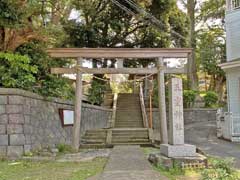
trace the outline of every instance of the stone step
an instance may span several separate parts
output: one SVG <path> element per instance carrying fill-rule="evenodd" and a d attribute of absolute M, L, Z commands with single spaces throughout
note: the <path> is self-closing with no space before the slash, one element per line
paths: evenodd
<path fill-rule="evenodd" d="M 129 103 L 131 106 L 131 104 L 135 105 L 136 104 L 140 104 L 140 100 L 138 99 L 134 99 L 129 98 L 125 99 L 118 99 L 117 104 Z"/>
<path fill-rule="evenodd" d="M 124 116 L 124 114 L 128 114 L 132 116 L 135 115 L 141 115 L 141 109 L 139 108 L 130 108 L 124 107 L 122 108 L 117 108 L 116 113 L 122 113 Z"/>
<path fill-rule="evenodd" d="M 144 126 L 138 125 L 117 125 L 114 127 L 119 128 L 141 128 Z"/>
<path fill-rule="evenodd" d="M 96 144 L 81 144 L 80 147 L 82 149 L 100 149 L 111 148 L 114 146 L 112 145 L 108 145 L 105 143 L 100 143 Z"/>
<path fill-rule="evenodd" d="M 118 108 L 118 106 L 116 112 L 130 113 L 140 113 L 141 111 L 141 109 L 139 108 L 128 108 L 126 107 Z"/>
<path fill-rule="evenodd" d="M 115 125 L 136 125 L 142 127 L 143 125 L 143 123 L 139 122 L 134 123 L 126 122 L 115 122 Z"/>
<path fill-rule="evenodd" d="M 135 99 L 129 98 L 125 98 L 127 99 L 118 99 L 117 104 L 125 103 L 134 104 L 140 104 L 140 102 L 139 98 L 133 98 Z"/>
<path fill-rule="evenodd" d="M 118 96 L 120 97 L 124 96 L 123 97 L 131 96 L 132 97 L 139 96 L 139 94 L 137 93 L 119 93 Z"/>
<path fill-rule="evenodd" d="M 126 121 L 116 121 L 115 124 L 123 125 L 127 124 L 134 125 L 134 124 L 138 125 L 142 125 L 144 124 L 140 121 L 132 121 L 134 122 Z"/>
<path fill-rule="evenodd" d="M 142 117 L 142 115 L 140 111 L 117 111 L 116 113 L 117 117 L 118 115 L 121 116 L 126 116 L 130 118 L 138 117 Z"/>
<path fill-rule="evenodd" d="M 146 146 L 150 146 L 153 144 L 150 142 L 112 142 L 112 145 L 141 145 Z"/>
<path fill-rule="evenodd" d="M 92 135 L 87 134 L 82 138 L 87 139 L 106 139 L 106 136 L 99 136 L 98 134 Z"/>
<path fill-rule="evenodd" d="M 130 105 L 126 103 L 126 104 L 117 105 L 117 109 L 130 110 L 128 111 L 132 110 L 136 110 L 134 109 L 140 110 L 141 109 L 140 104 L 138 105 Z"/>
<path fill-rule="evenodd" d="M 134 112 L 132 113 L 128 113 L 118 112 L 116 113 L 117 119 L 125 119 L 123 118 L 132 119 L 137 118 L 138 119 L 142 119 L 142 115 L 140 113 L 138 114 L 134 114 Z"/>
<path fill-rule="evenodd" d="M 116 117 L 118 118 L 114 121 L 117 122 L 131 122 L 129 123 L 133 122 L 131 123 L 139 122 L 143 122 L 142 118 L 136 117 L 135 118 L 127 117 L 122 118 L 120 117 Z"/>
<path fill-rule="evenodd" d="M 147 138 L 127 138 L 113 137 L 112 140 L 112 142 L 145 142 L 150 140 Z"/>
<path fill-rule="evenodd" d="M 117 103 L 129 102 L 130 103 L 140 103 L 140 100 L 138 96 L 138 98 L 134 98 L 128 97 L 124 99 L 122 98 L 123 99 L 118 99 Z"/>
<path fill-rule="evenodd" d="M 106 141 L 105 140 L 93 139 L 82 139 L 82 142 L 85 144 L 96 144 L 103 143 L 103 145 Z"/>
<path fill-rule="evenodd" d="M 106 137 L 107 134 L 106 133 L 102 134 L 103 133 L 90 132 L 86 132 L 85 135 L 92 136 L 105 137 Z"/>
<path fill-rule="evenodd" d="M 101 131 L 91 130 L 87 130 L 86 133 L 95 133 L 102 134 L 106 134 L 107 133 L 106 129 L 105 131 Z"/>
<path fill-rule="evenodd" d="M 117 141 L 118 140 L 123 140 L 127 141 L 130 140 L 134 140 L 138 141 L 140 139 L 149 140 L 149 137 L 147 136 L 120 136 L 112 135 L 112 139 Z"/>
<path fill-rule="evenodd" d="M 117 106 L 117 110 L 129 111 L 133 111 L 136 110 L 141 111 L 140 105 L 132 106 L 130 106 L 126 104 L 127 105 L 123 105 Z"/>
<path fill-rule="evenodd" d="M 133 119 L 129 118 L 125 118 L 123 119 L 117 118 L 115 122 L 116 123 L 131 123 L 129 124 L 138 123 L 143 123 L 142 120 L 143 119 L 138 118 L 140 119 L 136 118 Z"/>
<path fill-rule="evenodd" d="M 122 131 L 120 132 L 112 131 L 112 134 L 115 135 L 128 135 L 132 136 L 135 135 L 148 136 L 148 131 L 142 132 L 132 132 Z"/>
<path fill-rule="evenodd" d="M 93 129 L 89 130 L 86 130 L 86 132 L 102 132 L 106 133 L 106 129 Z"/>
<path fill-rule="evenodd" d="M 104 94 L 104 98 L 109 99 L 113 99 L 114 95 L 112 94 Z"/>
<path fill-rule="evenodd" d="M 137 123 L 144 123 L 141 121 L 143 120 L 139 118 L 138 120 L 137 118 L 135 119 L 123 118 L 125 119 L 116 119 L 115 123 L 128 123 L 132 124 Z"/>
<path fill-rule="evenodd" d="M 115 122 L 115 123 L 119 122 L 120 123 L 124 122 L 122 123 L 142 123 L 142 119 L 138 118 L 131 119 L 129 118 L 124 118 L 120 119 L 122 118 L 117 118 Z"/>
<path fill-rule="evenodd" d="M 111 130 L 114 132 L 148 132 L 148 128 L 125 128 L 123 129 L 119 128 L 115 128 Z"/>

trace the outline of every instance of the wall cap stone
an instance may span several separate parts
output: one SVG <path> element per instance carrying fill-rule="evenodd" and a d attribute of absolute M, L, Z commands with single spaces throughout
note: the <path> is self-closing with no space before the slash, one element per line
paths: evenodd
<path fill-rule="evenodd" d="M 28 91 L 20 89 L 14 88 L 0 88 L 0 95 L 4 95 L 8 96 L 11 95 L 15 95 L 20 96 L 27 97 L 39 100 L 47 101 L 60 104 L 69 105 L 74 106 L 74 105 L 73 101 L 69 100 L 63 100 L 59 98 L 54 98 L 44 97 L 35 93 Z M 110 109 L 103 107 L 89 104 L 85 103 L 83 103 L 82 106 L 83 107 L 95 109 L 100 110 L 108 111 L 112 111 L 112 109 Z"/>
<path fill-rule="evenodd" d="M 184 111 L 217 111 L 217 108 L 190 108 L 186 109 L 185 107 Z M 153 108 L 152 111 L 154 111 L 154 112 L 159 110 L 157 109 L 159 108 Z M 148 109 L 147 107 L 147 111 L 150 111 L 149 107 Z"/>

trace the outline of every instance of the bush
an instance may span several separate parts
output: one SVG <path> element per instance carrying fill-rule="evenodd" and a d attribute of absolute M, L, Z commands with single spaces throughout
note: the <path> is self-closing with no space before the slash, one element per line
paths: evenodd
<path fill-rule="evenodd" d="M 61 78 L 58 77 L 54 75 L 46 75 L 44 80 L 39 81 L 39 84 L 41 84 L 40 88 L 36 89 L 35 92 L 39 93 L 44 96 L 47 97 L 60 97 L 63 99 L 73 99 L 74 95 L 74 91 L 70 83 L 69 79 Z"/>
<path fill-rule="evenodd" d="M 232 168 L 233 162 L 231 159 L 211 159 L 209 160 L 211 168 L 209 169 L 204 169 L 202 172 L 202 179 L 205 180 L 236 180 L 240 178 L 238 172 L 234 169 Z"/>
<path fill-rule="evenodd" d="M 103 98 L 104 92 L 106 88 L 105 84 L 103 84 L 100 82 L 96 80 L 93 80 L 92 82 L 91 89 L 90 87 L 89 92 L 88 99 L 92 104 L 101 105 L 102 101 L 103 103 Z"/>
<path fill-rule="evenodd" d="M 60 154 L 61 153 L 69 153 L 73 152 L 73 150 L 71 146 L 69 145 L 63 144 L 59 144 L 58 143 L 57 148 Z"/>
<path fill-rule="evenodd" d="M 208 91 L 204 97 L 205 105 L 205 107 L 214 107 L 217 103 L 218 99 L 218 95 L 216 93 L 212 91 Z"/>
<path fill-rule="evenodd" d="M 72 99 L 74 95 L 74 88 L 70 85 L 73 83 L 66 78 L 63 78 L 65 77 L 50 74 L 50 68 L 55 67 L 67 67 L 69 61 L 68 61 L 61 59 L 54 59 L 49 57 L 45 50 L 46 46 L 43 42 L 35 41 L 31 41 L 21 46 L 16 49 L 17 52 L 22 55 L 26 55 L 29 58 L 30 62 L 29 64 L 34 67 L 38 67 L 38 72 L 34 75 L 36 80 L 35 87 L 32 92 L 38 93 L 44 96 L 51 97 L 58 97 L 64 99 Z"/>
<path fill-rule="evenodd" d="M 30 60 L 27 56 L 19 55 L 20 54 L 6 53 L 0 52 L 0 75 L 1 73 L 0 80 L 0 86 L 2 86 L 8 88 L 21 88 L 27 90 L 32 90 L 36 82 L 35 74 L 39 71 L 38 70 L 37 66 L 34 66 L 30 65 Z"/>
<path fill-rule="evenodd" d="M 189 108 L 193 106 L 194 104 L 195 99 L 197 95 L 197 91 L 191 90 L 184 90 L 183 95 L 183 100 L 184 106 L 185 108 Z"/>

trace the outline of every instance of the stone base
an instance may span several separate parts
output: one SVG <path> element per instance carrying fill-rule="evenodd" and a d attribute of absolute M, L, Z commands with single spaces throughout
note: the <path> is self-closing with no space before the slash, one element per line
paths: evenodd
<path fill-rule="evenodd" d="M 154 153 L 149 155 L 148 159 L 153 165 L 158 166 L 162 166 L 168 169 L 175 167 L 184 168 L 203 168 L 208 167 L 208 164 L 207 157 L 204 156 L 200 154 L 196 153 L 196 156 L 192 157 L 171 158 L 165 156 L 160 154 L 161 153 Z"/>
<path fill-rule="evenodd" d="M 196 155 L 196 146 L 187 144 L 181 145 L 173 145 L 165 144 L 161 144 L 160 147 L 160 151 L 162 155 L 172 158 L 181 157 L 195 157 Z"/>

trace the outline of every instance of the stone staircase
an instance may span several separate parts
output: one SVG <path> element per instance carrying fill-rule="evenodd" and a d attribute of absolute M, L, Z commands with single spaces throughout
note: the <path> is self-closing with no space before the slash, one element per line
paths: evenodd
<path fill-rule="evenodd" d="M 148 129 L 142 128 L 128 128 L 130 129 L 124 128 L 120 128 L 122 129 L 113 129 L 112 134 L 112 144 L 114 145 L 129 144 L 133 144 L 140 145 L 149 144 L 149 134 Z"/>
<path fill-rule="evenodd" d="M 119 94 L 117 103 L 117 107 L 115 124 L 115 128 L 143 128 L 143 122 L 140 104 L 139 94 Z"/>
<path fill-rule="evenodd" d="M 91 130 L 87 130 L 83 138 L 82 137 L 82 141 L 85 147 L 99 147 L 107 145 L 123 145 L 127 144 L 136 145 L 148 145 L 150 144 L 149 137 L 149 132 L 147 128 L 118 128 L 114 128 L 112 129 L 107 129 Z M 107 137 L 110 130 L 111 136 L 111 141 L 110 143 L 108 142 L 107 144 Z"/>
<path fill-rule="evenodd" d="M 110 145 L 110 146 L 117 145 L 150 145 L 151 143 L 149 139 L 149 129 L 144 128 L 140 104 L 139 95 L 137 94 L 119 94 L 118 96 L 116 112 L 116 116 L 114 128 L 104 129 L 91 130 L 87 130 L 82 140 L 82 146 L 89 148 L 95 148 L 102 147 Z"/>

